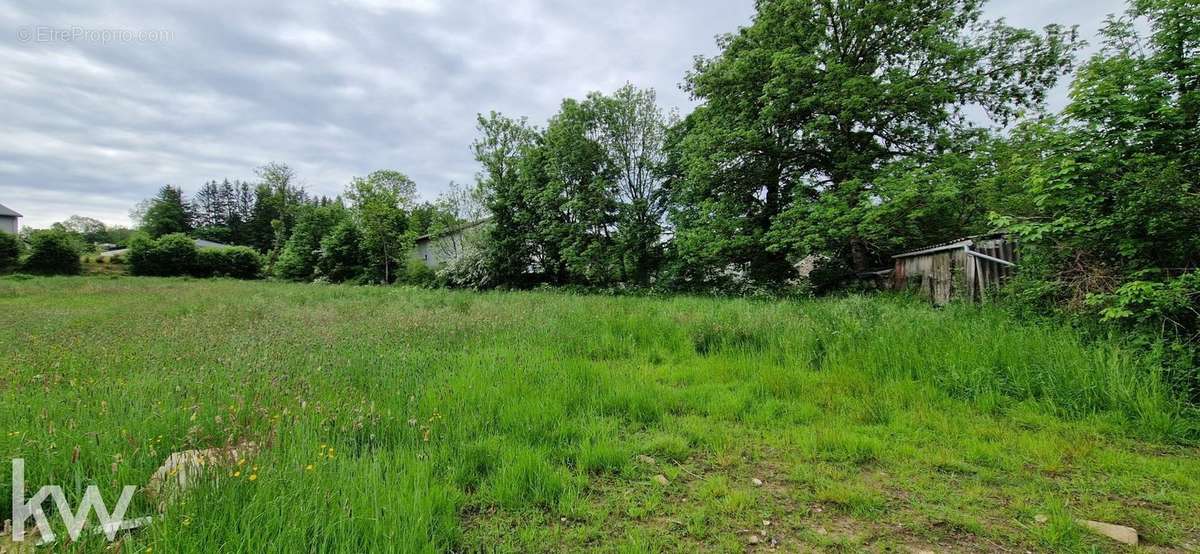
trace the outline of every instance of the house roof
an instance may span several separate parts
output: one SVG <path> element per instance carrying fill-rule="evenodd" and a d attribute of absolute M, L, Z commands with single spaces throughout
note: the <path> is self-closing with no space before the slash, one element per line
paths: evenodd
<path fill-rule="evenodd" d="M 19 213 L 1 204 L 0 205 L 0 216 L 17 217 L 24 217 Z"/>

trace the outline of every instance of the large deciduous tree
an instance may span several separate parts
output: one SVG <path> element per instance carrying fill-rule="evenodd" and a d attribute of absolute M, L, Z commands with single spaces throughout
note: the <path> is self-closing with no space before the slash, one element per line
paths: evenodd
<path fill-rule="evenodd" d="M 589 97 L 599 129 L 595 136 L 604 153 L 617 204 L 617 220 L 614 240 L 619 252 L 622 279 L 640 285 L 647 285 L 662 259 L 661 248 L 664 218 L 668 200 L 663 175 L 666 162 L 666 143 L 668 130 L 676 118 L 658 106 L 656 92 L 652 89 L 640 89 L 627 84 L 609 96 L 594 94 Z"/>
<path fill-rule="evenodd" d="M 472 151 L 481 168 L 477 176 L 478 185 L 484 192 L 484 201 L 493 223 L 489 234 L 488 263 L 498 282 L 511 283 L 519 281 L 533 263 L 535 252 L 534 228 L 538 223 L 532 216 L 533 212 L 526 194 L 522 174 L 536 168 L 528 159 L 540 141 L 540 133 L 524 119 L 511 119 L 493 111 L 488 116 L 478 115 L 477 126 L 479 135 L 472 145 Z"/>
<path fill-rule="evenodd" d="M 414 238 L 408 231 L 408 215 L 413 206 L 416 193 L 416 184 L 400 171 L 381 170 L 371 173 L 367 178 L 355 178 L 346 190 L 346 198 L 351 202 L 352 212 L 361 231 L 363 247 L 375 267 L 380 270 L 382 282 L 389 284 L 394 276 L 393 268 L 396 262 L 407 257 Z"/>
<path fill-rule="evenodd" d="M 1041 103 L 1046 91 L 1066 69 L 1076 43 L 1074 31 L 1051 25 L 1040 33 L 982 20 L 982 0 L 758 0 L 754 24 L 720 40 L 722 53 L 713 59 L 699 59 L 685 86 L 701 104 L 687 119 L 673 159 L 676 241 L 680 256 L 708 265 L 702 270 L 712 275 L 732 268 L 756 281 L 777 282 L 791 275 L 790 257 L 815 253 L 844 257 L 855 269 L 865 269 L 880 251 L 855 229 L 859 222 L 841 216 L 878 200 L 875 183 L 887 164 L 906 159 L 926 160 L 954 150 L 956 141 L 973 126 L 968 114 L 973 109 L 1002 123 Z M 829 224 L 795 225 L 809 219 Z"/>

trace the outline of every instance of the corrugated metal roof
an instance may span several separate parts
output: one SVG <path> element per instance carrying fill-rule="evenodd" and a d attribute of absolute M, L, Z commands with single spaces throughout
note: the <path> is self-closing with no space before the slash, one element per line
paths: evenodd
<path fill-rule="evenodd" d="M 973 245 L 976 240 L 982 239 L 1003 237 L 1005 233 L 999 232 L 988 233 L 956 239 L 923 247 L 915 250 L 909 251 L 892 256 L 892 259 L 908 257 L 969 246 Z"/>
<path fill-rule="evenodd" d="M 1 204 L 0 205 L 0 216 L 19 217 L 24 217 L 19 213 Z"/>

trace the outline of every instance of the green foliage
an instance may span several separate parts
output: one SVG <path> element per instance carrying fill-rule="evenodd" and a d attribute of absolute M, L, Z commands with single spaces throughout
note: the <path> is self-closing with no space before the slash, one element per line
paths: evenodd
<path fill-rule="evenodd" d="M 181 188 L 166 185 L 161 188 L 157 196 L 151 200 L 140 219 L 140 229 L 154 239 L 171 234 L 189 232 L 192 228 L 193 215 L 190 204 L 185 200 L 183 192 Z"/>
<path fill-rule="evenodd" d="M 731 269 L 748 280 L 780 284 L 793 273 L 788 259 L 816 253 L 844 258 L 858 272 L 878 263 L 882 251 L 860 231 L 872 203 L 880 201 L 879 178 L 889 165 L 903 160 L 920 167 L 950 150 L 972 130 L 962 108 L 975 105 L 1002 123 L 1038 103 L 1068 65 L 1075 33 L 1051 25 L 1044 34 L 981 20 L 980 1 L 907 0 L 899 2 L 827 3 L 804 0 L 759 1 L 754 24 L 720 40 L 721 55 L 698 62 L 686 85 L 702 103 L 685 121 L 670 166 L 675 171 L 673 221 L 676 225 L 677 255 L 702 265 L 694 274 L 716 274 Z"/>
<path fill-rule="evenodd" d="M 252 248 L 246 247 L 230 247 L 226 248 L 216 248 L 198 249 L 195 262 L 191 275 L 204 278 L 211 277 L 225 277 L 239 279 L 255 279 L 260 277 L 263 267 L 262 256 Z"/>
<path fill-rule="evenodd" d="M 69 233 L 59 230 L 37 231 L 30 236 L 27 255 L 21 263 L 22 272 L 41 275 L 79 275 L 82 271 L 81 252 L 75 240 Z"/>
<path fill-rule="evenodd" d="M 371 173 L 367 178 L 355 178 L 346 190 L 346 197 L 351 203 L 351 211 L 361 233 L 362 248 L 381 283 L 390 283 L 396 276 L 393 269 L 397 262 L 406 259 L 416 237 L 409 232 L 408 212 L 414 203 L 416 187 L 413 181 L 399 171 L 382 170 Z"/>
<path fill-rule="evenodd" d="M 317 264 L 318 273 L 324 278 L 332 282 L 356 281 L 364 277 L 367 265 L 367 258 L 361 247 L 362 237 L 356 224 L 351 220 L 343 220 L 320 242 L 321 252 Z"/>
<path fill-rule="evenodd" d="M 308 281 L 314 278 L 322 250 L 322 241 L 346 216 L 343 207 L 334 206 L 307 206 L 302 209 L 299 218 L 273 267 L 274 274 L 277 278 L 299 281 Z"/>
<path fill-rule="evenodd" d="M 408 259 L 403 273 L 396 282 L 408 285 L 433 288 L 438 282 L 438 275 L 436 271 L 428 266 L 424 261 L 417 259 Z"/>
<path fill-rule="evenodd" d="M 529 126 L 525 120 L 512 120 L 495 113 L 479 119 L 480 137 L 474 145 L 477 160 L 483 165 L 479 186 L 486 191 L 493 224 L 489 245 L 496 284 L 520 285 L 530 278 L 556 283 L 592 286 L 648 285 L 662 258 L 660 243 L 666 198 L 661 175 L 668 118 L 656 104 L 655 92 L 626 86 L 608 96 L 592 92 L 583 102 L 567 98 L 543 132 Z"/>
<path fill-rule="evenodd" d="M 488 238 L 484 237 L 481 244 L 476 248 L 470 248 L 441 266 L 437 271 L 438 281 L 450 287 L 463 289 L 482 290 L 490 288 L 497 284 L 495 280 L 497 276 L 493 270 L 490 257 L 495 251 L 487 247 Z"/>
<path fill-rule="evenodd" d="M 16 235 L 4 232 L 0 232 L 0 273 L 6 273 L 14 270 L 19 267 L 22 246 Z"/>
<path fill-rule="evenodd" d="M 131 240 L 129 256 L 130 271 L 134 276 L 176 276 L 189 275 L 196 271 L 198 253 L 193 239 L 183 233 L 174 233 L 155 239 L 142 235 Z"/>

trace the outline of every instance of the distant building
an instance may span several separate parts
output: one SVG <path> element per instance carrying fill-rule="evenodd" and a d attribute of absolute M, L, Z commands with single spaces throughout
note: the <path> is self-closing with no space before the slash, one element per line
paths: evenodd
<path fill-rule="evenodd" d="M 412 251 L 412 258 L 423 261 L 428 268 L 436 269 L 448 263 L 455 261 L 474 249 L 486 232 L 487 224 L 492 220 L 488 218 L 459 226 L 442 232 L 429 234 L 417 238 Z"/>
<path fill-rule="evenodd" d="M 24 216 L 1 204 L 0 205 L 0 232 L 4 232 L 16 235 L 19 229 L 18 219 Z"/>

